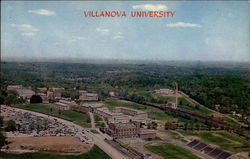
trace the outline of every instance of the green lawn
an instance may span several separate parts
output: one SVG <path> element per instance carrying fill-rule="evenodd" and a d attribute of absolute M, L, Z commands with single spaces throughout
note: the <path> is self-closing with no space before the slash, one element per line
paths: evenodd
<path fill-rule="evenodd" d="M 68 120 L 84 127 L 91 127 L 90 123 L 88 123 L 89 119 L 88 120 L 89 116 L 90 115 L 86 114 L 77 112 L 70 110 L 61 110 L 61 114 L 59 114 L 59 110 L 56 108 L 55 108 L 48 104 L 27 104 L 23 105 L 20 105 L 16 107 L 20 108 L 33 111 L 38 112 L 45 114 L 46 114 L 57 117 L 62 118 L 66 120 Z M 52 108 L 52 112 L 51 113 L 50 108 Z"/>
<path fill-rule="evenodd" d="M 162 140 L 162 139 L 158 137 L 153 137 L 155 138 L 144 138 L 145 141 L 157 141 Z"/>
<path fill-rule="evenodd" d="M 105 127 L 105 123 L 102 121 L 100 121 L 95 124 L 95 125 L 97 128 L 101 128 Z"/>
<path fill-rule="evenodd" d="M 191 103 L 184 98 L 182 96 L 180 99 L 179 97 L 179 102 L 178 102 L 180 106 L 191 110 L 196 112 L 199 113 L 207 115 L 212 114 L 213 112 L 206 108 L 200 106 L 196 106 Z"/>
<path fill-rule="evenodd" d="M 171 136 L 172 138 L 177 139 L 181 141 L 186 143 L 187 141 L 175 131 L 171 130 L 160 130 L 163 132 Z"/>
<path fill-rule="evenodd" d="M 184 131 L 180 131 L 183 135 L 190 136 L 197 136 L 201 138 L 201 140 L 202 140 L 207 143 L 214 144 L 225 150 L 227 150 L 235 153 L 242 152 L 249 152 L 250 148 L 250 142 L 236 135 L 223 131 L 212 131 L 198 132 Z"/>
<path fill-rule="evenodd" d="M 96 146 L 94 146 L 88 153 L 80 155 L 61 155 L 49 153 L 41 152 L 33 153 L 19 154 L 21 155 L 8 154 L 1 152 L 0 153 L 0 158 L 7 159 L 110 159 L 110 157 L 104 152 Z"/>
<path fill-rule="evenodd" d="M 95 114 L 94 113 L 94 118 L 95 122 L 103 121 L 101 117 Z"/>
<path fill-rule="evenodd" d="M 139 92 L 132 92 L 132 94 L 134 94 L 138 95 L 142 97 L 147 101 L 152 101 L 152 99 L 166 103 L 169 102 L 173 102 L 175 101 L 175 97 L 165 96 L 163 96 L 151 93 L 152 92 L 145 91 L 141 91 Z"/>
<path fill-rule="evenodd" d="M 233 120 L 229 118 L 225 117 L 218 117 L 217 119 L 225 122 L 231 125 L 238 126 L 239 124 Z"/>
<path fill-rule="evenodd" d="M 185 149 L 178 146 L 177 146 L 170 144 L 161 144 L 163 145 L 154 146 L 148 145 L 144 146 L 150 151 L 163 157 L 165 158 L 163 159 L 198 159 L 200 158 L 196 156 L 189 151 Z"/>

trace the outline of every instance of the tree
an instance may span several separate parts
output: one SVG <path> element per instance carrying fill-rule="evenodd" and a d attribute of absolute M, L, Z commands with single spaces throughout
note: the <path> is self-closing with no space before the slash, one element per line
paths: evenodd
<path fill-rule="evenodd" d="M 157 123 L 153 121 L 152 123 L 152 127 L 153 129 L 157 129 L 158 125 Z"/>
<path fill-rule="evenodd" d="M 0 127 L 4 126 L 3 125 L 3 118 L 4 117 L 0 116 Z"/>
<path fill-rule="evenodd" d="M 87 116 L 86 122 L 89 123 L 91 122 L 91 120 L 89 116 Z"/>
<path fill-rule="evenodd" d="M 157 123 L 153 121 L 153 122 L 147 124 L 147 128 L 150 129 L 157 129 L 158 125 Z"/>
<path fill-rule="evenodd" d="M 17 102 L 17 96 L 16 98 L 15 94 L 8 94 L 8 95 L 5 99 L 4 104 L 9 105 L 18 103 Z"/>
<path fill-rule="evenodd" d="M 41 96 L 37 95 L 32 95 L 32 97 L 30 99 L 30 103 L 42 103 L 42 99 Z"/>
<path fill-rule="evenodd" d="M 185 122 L 184 125 L 184 130 L 187 130 L 189 125 L 187 125 L 189 124 Z"/>
<path fill-rule="evenodd" d="M 59 109 L 58 112 L 59 115 L 61 115 L 61 109 Z"/>
<path fill-rule="evenodd" d="M 0 133 L 0 148 L 5 145 L 5 139 L 6 139 L 1 130 Z"/>
<path fill-rule="evenodd" d="M 165 130 L 171 129 L 171 123 L 167 122 L 165 124 Z"/>
<path fill-rule="evenodd" d="M 7 121 L 7 127 L 4 129 L 7 131 L 15 131 L 16 129 L 16 125 L 15 121 L 11 120 Z"/>
<path fill-rule="evenodd" d="M 195 126 L 196 130 L 198 130 L 199 131 L 201 126 L 199 125 L 201 124 L 196 124 Z"/>

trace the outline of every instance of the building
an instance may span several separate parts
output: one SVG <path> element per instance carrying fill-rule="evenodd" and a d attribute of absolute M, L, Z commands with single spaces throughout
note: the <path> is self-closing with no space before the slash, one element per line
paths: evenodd
<path fill-rule="evenodd" d="M 54 101 L 56 98 L 61 98 L 61 93 L 66 89 L 62 88 L 49 88 L 47 92 L 47 97 L 48 95 L 49 99 Z"/>
<path fill-rule="evenodd" d="M 24 99 L 29 100 L 33 94 L 34 96 L 35 94 L 35 92 L 30 88 L 20 88 L 22 89 L 17 89 L 16 91 L 20 97 L 22 97 Z"/>
<path fill-rule="evenodd" d="M 136 137 L 143 138 L 155 138 L 156 136 L 156 134 L 154 130 L 141 129 L 140 127 L 140 123 L 136 122 L 128 122 L 124 123 L 109 123 L 109 127 L 104 131 L 112 137 L 117 138 L 138 138 Z"/>
<path fill-rule="evenodd" d="M 35 93 L 32 89 L 31 87 L 24 87 L 21 85 L 9 85 L 8 87 L 7 85 L 7 90 L 12 91 L 18 92 L 17 93 L 18 95 L 24 99 L 29 100 L 33 94 L 34 96 L 35 94 Z"/>
<path fill-rule="evenodd" d="M 126 115 L 129 115 L 130 116 L 130 120 L 143 123 L 147 123 L 146 124 L 151 122 L 152 121 L 148 118 L 148 114 L 145 112 L 140 110 L 124 107 L 115 107 L 114 110 L 115 113 L 122 113 Z"/>
<path fill-rule="evenodd" d="M 118 113 L 122 113 L 127 115 L 140 117 L 143 118 L 148 118 L 148 116 L 146 112 L 140 110 L 124 107 L 115 107 L 114 110 L 114 112 Z"/>
<path fill-rule="evenodd" d="M 64 110 L 69 110 L 72 106 L 76 106 L 77 105 L 74 101 L 62 100 L 62 99 L 58 101 L 59 102 L 54 103 L 54 106 L 59 109 Z"/>
<path fill-rule="evenodd" d="M 89 112 L 88 111 L 94 112 L 95 109 L 103 107 L 103 104 L 101 103 L 84 103 L 80 105 L 81 108 L 85 110 L 85 112 Z"/>
<path fill-rule="evenodd" d="M 170 89 L 160 89 L 153 91 L 157 94 L 166 95 L 174 95 L 175 93 L 175 91 Z"/>
<path fill-rule="evenodd" d="M 94 109 L 94 113 L 101 116 L 106 119 L 109 123 L 124 123 L 129 122 L 130 119 L 129 116 L 125 115 L 121 113 L 116 113 L 110 112 L 108 108 L 104 107 L 100 107 L 102 108 L 98 108 Z"/>
<path fill-rule="evenodd" d="M 144 129 L 140 129 L 140 130 L 139 134 L 138 134 L 140 138 L 155 138 L 156 136 L 156 135 L 155 131 L 151 130 Z"/>
<path fill-rule="evenodd" d="M 22 85 L 9 85 L 8 87 L 7 85 L 7 90 L 10 91 L 15 91 L 19 89 L 22 89 Z"/>
<path fill-rule="evenodd" d="M 138 135 L 140 131 L 140 124 L 135 122 L 129 122 L 127 123 L 111 123 L 110 122 L 109 127 L 106 131 L 108 135 L 109 134 L 111 137 L 118 138 L 133 138 L 138 137 Z"/>
<path fill-rule="evenodd" d="M 111 97 L 115 97 L 116 95 L 117 94 L 113 91 L 109 92 L 109 94 Z"/>
<path fill-rule="evenodd" d="M 86 91 L 81 90 L 81 91 L 78 92 L 80 93 L 79 100 L 88 101 L 98 101 L 99 99 L 99 98 L 97 93 L 89 93 Z"/>
<path fill-rule="evenodd" d="M 174 102 L 169 102 L 165 105 L 168 107 L 175 109 L 177 109 L 177 104 Z"/>
<path fill-rule="evenodd" d="M 45 87 L 41 87 L 43 88 L 37 88 L 39 92 L 44 93 L 48 92 L 47 91 L 47 88 Z"/>
<path fill-rule="evenodd" d="M 44 93 L 37 93 L 37 95 L 38 95 L 42 98 L 42 102 L 45 103 L 49 103 L 49 97 Z"/>

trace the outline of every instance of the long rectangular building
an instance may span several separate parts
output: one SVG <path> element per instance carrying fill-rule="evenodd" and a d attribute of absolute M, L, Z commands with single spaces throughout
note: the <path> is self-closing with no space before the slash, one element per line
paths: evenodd
<path fill-rule="evenodd" d="M 110 112 L 108 108 L 104 107 L 100 108 L 98 108 L 94 109 L 94 113 L 98 114 L 99 115 L 108 120 L 109 123 L 124 123 L 129 121 L 130 120 L 129 116 L 125 115 L 121 113 L 116 113 Z"/>

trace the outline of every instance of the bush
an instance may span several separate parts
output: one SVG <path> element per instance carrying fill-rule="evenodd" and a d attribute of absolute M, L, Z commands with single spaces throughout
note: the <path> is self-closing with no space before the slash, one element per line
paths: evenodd
<path fill-rule="evenodd" d="M 16 129 L 16 125 L 15 121 L 11 120 L 7 121 L 7 127 L 4 129 L 7 131 L 15 131 Z"/>

